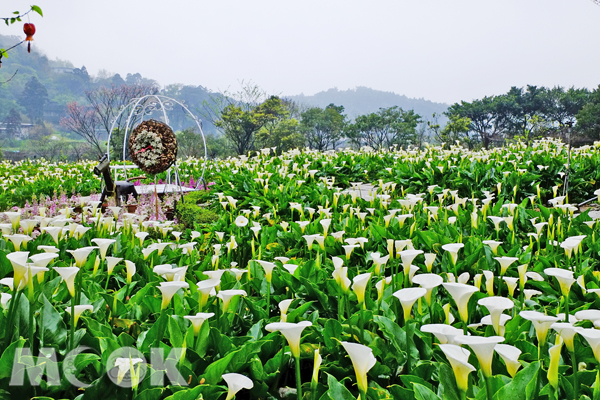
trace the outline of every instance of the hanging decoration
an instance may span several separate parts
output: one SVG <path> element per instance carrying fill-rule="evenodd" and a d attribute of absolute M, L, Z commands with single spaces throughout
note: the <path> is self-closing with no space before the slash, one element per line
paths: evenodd
<path fill-rule="evenodd" d="M 33 35 L 35 34 L 36 30 L 35 25 L 31 23 L 25 23 L 23 29 L 23 30 L 26 35 L 26 37 L 25 41 L 29 44 L 28 45 L 27 49 L 29 54 L 31 51 L 31 41 L 33 41 Z"/>
<path fill-rule="evenodd" d="M 152 119 L 140 123 L 131 133 L 128 144 L 129 154 L 132 161 L 143 171 L 149 174 L 157 174 L 165 171 L 175 162 L 177 154 L 177 144 L 175 135 L 172 129 L 165 123 Z"/>

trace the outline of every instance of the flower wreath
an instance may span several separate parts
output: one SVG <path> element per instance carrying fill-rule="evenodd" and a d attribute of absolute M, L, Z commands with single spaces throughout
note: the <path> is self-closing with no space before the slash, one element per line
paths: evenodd
<path fill-rule="evenodd" d="M 143 171 L 150 174 L 156 174 L 165 171 L 175 162 L 177 154 L 177 144 L 175 135 L 172 129 L 166 124 L 162 122 L 154 120 L 148 120 L 141 123 L 133 130 L 129 138 L 129 154 L 132 161 Z"/>

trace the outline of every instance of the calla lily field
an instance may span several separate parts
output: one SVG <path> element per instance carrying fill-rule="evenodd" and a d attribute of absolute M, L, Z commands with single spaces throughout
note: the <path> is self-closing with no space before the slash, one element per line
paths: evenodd
<path fill-rule="evenodd" d="M 98 201 L 102 183 L 92 172 L 94 163 L 50 163 L 43 161 L 0 164 L 2 216 L 0 250 L 0 398 L 180 400 L 211 399 L 400 400 L 600 399 L 600 245 L 597 207 L 600 200 L 600 143 L 571 150 L 560 142 L 546 138 L 528 146 L 518 143 L 490 150 L 471 151 L 459 145 L 388 150 L 290 151 L 277 156 L 270 148 L 241 157 L 208 161 L 198 205 L 215 213 L 214 221 L 178 221 L 179 193 L 161 200 L 161 207 L 174 207 L 176 220 L 168 220 L 150 199 L 139 198 L 135 212 Z M 201 177 L 204 161 L 190 158 L 179 161 L 180 176 L 192 181 Z"/>

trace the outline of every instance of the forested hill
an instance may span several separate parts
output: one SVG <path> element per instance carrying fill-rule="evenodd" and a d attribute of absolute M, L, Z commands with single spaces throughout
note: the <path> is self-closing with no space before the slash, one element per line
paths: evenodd
<path fill-rule="evenodd" d="M 80 104 L 88 105 L 86 93 L 102 87 L 116 87 L 136 85 L 144 85 L 158 88 L 158 83 L 137 73 L 118 74 L 102 71 L 96 76 L 89 75 L 85 66 L 77 67 L 68 61 L 54 60 L 43 54 L 43 49 L 38 49 L 34 43 L 30 54 L 25 45 L 19 46 L 9 52 L 9 58 L 2 58 L 2 68 L 0 68 L 0 122 L 4 120 L 13 109 L 22 115 L 22 121 L 36 123 L 41 121 L 52 123 L 55 130 L 63 130 L 59 123 L 66 114 L 67 104 L 74 101 Z M 204 100 L 209 100 L 211 94 L 205 87 L 179 84 L 170 84 L 161 88 L 159 93 L 183 102 L 196 112 Z M 22 40 L 19 36 L 0 36 L 0 48 L 8 48 Z M 175 117 L 171 123 L 175 129 L 187 128 L 189 123 Z M 206 124 L 209 130 L 213 127 Z"/>
<path fill-rule="evenodd" d="M 358 88 L 341 91 L 335 88 L 320 92 L 310 96 L 306 96 L 302 94 L 294 96 L 285 96 L 300 103 L 312 106 L 325 107 L 332 103 L 336 105 L 344 105 L 346 114 L 352 118 L 357 116 L 374 112 L 381 108 L 385 108 L 394 106 L 398 106 L 405 110 L 413 110 L 425 119 L 430 119 L 433 113 L 440 115 L 448 108 L 448 104 L 438 103 L 423 99 L 414 99 L 391 92 L 380 91 L 365 87 L 356 87 Z"/>
<path fill-rule="evenodd" d="M 52 55 L 46 56 L 34 42 L 31 53 L 27 53 L 26 46 L 20 46 L 9 52 L 9 57 L 3 59 L 0 77 L 0 122 L 4 121 L 10 112 L 17 112 L 23 117 L 21 122 L 34 123 L 42 121 L 52 123 L 55 130 L 63 130 L 59 123 L 66 114 L 67 104 L 74 101 L 80 104 L 87 104 L 86 91 L 92 91 L 101 87 L 106 87 L 141 84 L 153 86 L 159 86 L 151 77 L 142 77 L 139 73 L 115 74 L 103 70 L 96 76 L 90 76 L 84 66 L 75 66 L 67 60 L 52 60 Z M 379 108 L 398 106 L 405 110 L 413 110 L 425 120 L 430 119 L 434 112 L 439 116 L 447 109 L 448 105 L 421 99 L 411 99 L 405 96 L 363 87 L 350 90 L 341 91 L 334 88 L 309 96 L 301 95 L 284 97 L 293 99 L 305 107 L 319 107 L 324 108 L 331 103 L 344 107 L 346 115 L 353 119 L 357 116 L 378 111 Z M 203 101 L 210 99 L 211 93 L 206 87 L 162 82 L 167 85 L 159 89 L 161 94 L 183 101 L 196 112 L 200 109 Z M 16 36 L 0 36 L 0 48 L 8 48 L 23 39 Z M 186 129 L 185 121 L 171 120 L 175 129 Z M 205 127 L 206 131 L 213 131 L 214 127 L 206 122 Z M 446 119 L 442 117 L 440 122 Z"/>

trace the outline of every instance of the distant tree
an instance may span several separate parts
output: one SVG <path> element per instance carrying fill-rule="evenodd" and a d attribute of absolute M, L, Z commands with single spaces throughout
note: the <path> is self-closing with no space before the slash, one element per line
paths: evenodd
<path fill-rule="evenodd" d="M 454 144 L 452 142 L 459 142 L 467 145 L 471 149 L 474 147 L 475 141 L 469 136 L 471 121 L 468 117 L 461 117 L 455 114 L 451 114 L 449 117 L 449 121 L 444 128 L 440 130 L 438 140 L 444 143 Z"/>
<path fill-rule="evenodd" d="M 279 119 L 268 123 L 259 130 L 256 135 L 256 140 L 259 148 L 276 148 L 276 153 L 279 154 L 293 149 L 305 147 L 305 138 L 302 132 L 300 124 L 296 118 L 281 118 Z"/>
<path fill-rule="evenodd" d="M 82 68 L 74 68 L 73 73 L 74 75 L 78 77 L 83 81 L 85 85 L 89 85 L 90 81 L 90 77 L 87 70 L 85 66 L 80 67 Z"/>
<path fill-rule="evenodd" d="M 127 115 L 122 114 L 117 118 L 123 107 L 130 103 L 133 99 L 149 94 L 154 94 L 158 92 L 158 88 L 154 86 L 140 85 L 120 85 L 122 86 L 103 87 L 85 92 L 88 105 L 80 105 L 75 102 L 69 103 L 67 107 L 67 116 L 61 120 L 61 126 L 85 139 L 100 157 L 107 150 L 101 145 L 102 137 L 108 137 L 114 122 L 115 129 L 119 132 L 124 131 Z"/>
<path fill-rule="evenodd" d="M 197 128 L 188 128 L 176 133 L 178 145 L 178 158 L 184 158 L 189 157 L 204 158 L 204 143 L 200 134 L 198 133 Z M 205 135 L 207 150 L 207 155 L 209 159 L 222 158 L 235 155 L 231 146 L 223 135 L 218 136 L 209 133 Z"/>
<path fill-rule="evenodd" d="M 32 122 L 38 121 L 43 118 L 44 105 L 48 102 L 48 93 L 46 87 L 42 84 L 39 81 L 35 76 L 32 76 L 30 80 L 26 83 L 23 91 L 19 99 L 19 104 L 25 108 L 27 115 Z"/>
<path fill-rule="evenodd" d="M 565 126 L 573 126 L 577 121 L 577 115 L 590 100 L 590 93 L 588 89 L 577 89 L 572 87 L 567 90 L 561 87 L 555 87 L 547 91 L 548 99 L 548 106 L 544 111 L 544 117 L 547 122 L 552 125 L 552 130 L 562 132 Z"/>
<path fill-rule="evenodd" d="M 421 121 L 421 117 L 412 110 L 406 111 L 399 107 L 394 106 L 387 108 L 381 108 L 377 112 L 356 117 L 355 122 L 348 126 L 347 135 L 353 143 L 359 146 L 368 146 L 375 149 L 379 149 L 388 148 L 394 145 L 404 147 L 417 144 L 417 132 L 416 128 Z"/>
<path fill-rule="evenodd" d="M 548 110 L 550 101 L 548 96 L 548 92 L 547 88 L 528 85 L 526 89 L 512 87 L 507 94 L 500 97 L 504 106 L 503 111 L 508 119 L 507 129 L 504 135 L 511 136 L 525 136 L 531 129 L 530 122 L 534 120 L 533 116 L 542 116 L 545 110 Z"/>
<path fill-rule="evenodd" d="M 48 139 L 54 134 L 54 130 L 52 124 L 43 122 L 41 122 L 36 124 L 30 129 L 28 139 L 35 141 L 43 141 Z"/>
<path fill-rule="evenodd" d="M 224 158 L 236 155 L 233 148 L 224 135 L 218 135 L 210 133 L 205 134 L 207 145 L 208 157 L 213 159 L 218 158 Z"/>
<path fill-rule="evenodd" d="M 217 120 L 215 125 L 219 128 L 223 129 L 225 135 L 233 145 L 237 153 L 241 155 L 255 149 L 255 134 L 269 122 L 277 120 L 282 113 L 285 112 L 281 99 L 276 96 L 272 96 L 260 104 L 246 110 L 243 106 L 232 104 L 225 107 L 221 114 L 221 118 Z"/>
<path fill-rule="evenodd" d="M 178 146 L 178 157 L 183 158 L 191 157 L 202 158 L 204 157 L 204 143 L 201 135 L 193 128 L 189 128 L 182 131 L 176 133 L 177 140 Z"/>
<path fill-rule="evenodd" d="M 132 74 L 128 73 L 125 79 L 125 83 L 129 85 L 139 85 L 158 86 L 158 83 L 154 80 L 146 78 L 145 78 L 139 73 Z"/>
<path fill-rule="evenodd" d="M 457 121 L 461 118 L 467 118 L 470 120 L 469 131 L 477 134 L 484 148 L 488 148 L 491 140 L 501 137 L 507 129 L 509 122 L 507 110 L 510 108 L 507 104 L 507 98 L 503 97 L 484 97 L 483 99 L 470 102 L 461 101 L 449 107 L 445 114 L 451 121 Z"/>
<path fill-rule="evenodd" d="M 161 92 L 162 95 L 170 97 L 182 103 L 192 112 L 197 113 L 198 109 L 201 108 L 203 103 L 210 101 L 210 92 L 205 88 L 201 86 L 194 86 L 179 84 L 172 84 L 165 87 Z M 169 118 L 172 126 L 176 129 L 180 129 L 189 127 L 194 124 L 189 115 L 182 107 L 174 106 Z M 204 119 L 202 128 L 205 133 L 208 131 L 215 131 L 215 128 L 211 121 Z"/>
<path fill-rule="evenodd" d="M 592 139 L 596 140 L 600 139 L 600 84 L 594 91 L 590 93 L 588 101 L 576 115 L 576 131 L 587 136 Z"/>
<path fill-rule="evenodd" d="M 113 86 L 121 86 L 126 84 L 125 80 L 117 73 L 111 78 L 111 82 Z"/>
<path fill-rule="evenodd" d="M 294 101 L 287 99 L 282 99 L 282 109 L 278 116 L 278 118 L 268 122 L 257 132 L 256 137 L 257 148 L 274 148 L 278 154 L 297 148 L 301 148 L 305 146 L 305 138 L 303 134 L 299 120 L 301 116 L 301 107 Z"/>
<path fill-rule="evenodd" d="M 287 111 L 284 103 L 278 96 L 268 96 L 264 90 L 251 82 L 241 82 L 242 88 L 237 92 L 224 91 L 220 93 L 209 94 L 209 100 L 204 100 L 200 111 L 205 120 L 211 123 L 222 132 L 237 154 L 244 154 L 255 149 L 256 133 L 269 122 L 278 120 Z M 183 87 L 181 93 L 187 88 Z"/>
<path fill-rule="evenodd" d="M 347 116 L 343 114 L 344 110 L 344 106 L 337 106 L 333 104 L 329 104 L 325 109 L 314 107 L 309 109 L 302 113 L 302 118 L 301 123 L 307 144 L 310 148 L 322 151 L 328 150 L 330 148 L 335 149 L 344 135 L 344 130 L 347 124 Z"/>
<path fill-rule="evenodd" d="M 8 114 L 3 121 L 5 125 L 5 137 L 9 138 L 13 138 L 21 133 L 21 129 L 22 119 L 20 114 L 15 108 L 11 108 Z"/>
<path fill-rule="evenodd" d="M 142 78 L 141 74 L 138 73 L 132 74 L 129 73 L 126 75 L 125 82 L 130 85 L 138 84 L 142 83 Z"/>
<path fill-rule="evenodd" d="M 104 154 L 105 150 L 101 144 L 98 129 L 100 124 L 99 117 L 95 112 L 91 106 L 80 105 L 76 102 L 72 102 L 67 105 L 67 117 L 61 119 L 60 123 L 62 127 L 76 134 L 84 139 L 92 147 L 95 154 L 97 156 Z"/>

